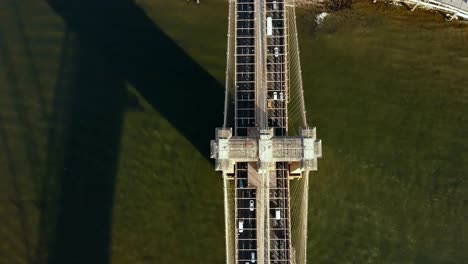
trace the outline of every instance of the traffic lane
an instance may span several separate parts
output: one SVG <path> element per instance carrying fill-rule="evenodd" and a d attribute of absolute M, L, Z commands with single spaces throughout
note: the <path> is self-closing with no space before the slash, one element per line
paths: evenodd
<path fill-rule="evenodd" d="M 245 219 L 245 218 L 243 219 L 244 223 L 244 230 L 250 231 L 250 229 L 256 229 L 257 220 L 254 218 L 247 218 Z"/>
<path fill-rule="evenodd" d="M 254 220 L 256 225 L 256 214 L 255 210 L 253 211 L 248 210 L 250 209 L 240 209 L 239 207 L 238 212 L 238 217 L 239 221 L 243 221 L 244 227 L 245 228 L 246 228 L 245 225 L 248 224 L 250 225 Z"/>
<path fill-rule="evenodd" d="M 245 220 L 252 219 L 256 219 L 256 201 L 255 197 L 251 197 L 247 198 L 241 199 L 239 197 L 237 200 L 237 208 L 238 218 L 241 219 Z M 252 193 L 248 193 L 247 195 L 252 195 Z M 253 206 L 251 208 L 251 204 L 252 202 Z"/>
<path fill-rule="evenodd" d="M 248 231 L 244 231 L 246 236 L 249 238 L 243 238 L 238 240 L 238 257 L 239 261 L 242 261 L 241 264 L 244 261 L 250 261 L 252 258 L 252 253 L 254 253 L 256 257 L 257 253 L 257 252 L 256 230 L 252 230 Z"/>
<path fill-rule="evenodd" d="M 245 251 L 239 251 L 239 263 L 245 264 L 246 262 L 253 263 L 252 260 L 252 253 L 254 254 L 254 258 L 256 261 L 257 257 L 256 257 L 257 255 L 256 250 L 247 250 Z"/>
<path fill-rule="evenodd" d="M 251 259 L 251 254 L 254 253 L 256 254 L 257 247 L 256 236 L 256 230 L 243 230 L 245 231 L 239 234 L 238 243 L 238 259 L 241 261 L 247 261 Z"/>
<path fill-rule="evenodd" d="M 240 238 L 241 236 L 239 237 L 238 244 L 238 248 L 237 253 L 239 261 L 240 260 L 245 259 L 243 260 L 250 259 L 251 257 L 251 252 L 256 252 L 257 248 L 256 235 L 256 231 L 246 231 L 244 235 L 248 237 L 249 238 Z"/>
<path fill-rule="evenodd" d="M 237 188 L 237 195 L 238 199 L 241 198 L 250 198 L 255 199 L 255 195 L 256 193 L 255 189 L 251 188 Z"/>
<path fill-rule="evenodd" d="M 256 250 L 257 248 L 257 241 L 254 239 L 250 239 L 246 240 L 239 240 L 238 247 L 239 251 L 247 249 L 252 249 Z"/>
<path fill-rule="evenodd" d="M 247 198 L 243 199 L 238 199 L 238 215 L 239 221 L 243 221 L 243 232 L 238 234 L 238 255 L 239 263 L 244 263 L 252 261 L 252 253 L 254 253 L 256 259 L 257 240 L 256 242 L 257 233 L 257 229 L 256 210 L 250 211 L 250 203 L 251 199 L 255 204 L 255 190 L 241 190 L 240 195 Z"/>
<path fill-rule="evenodd" d="M 243 239 L 256 239 L 256 234 L 257 230 L 255 229 L 244 229 L 243 232 L 238 232 L 238 237 L 239 241 Z"/>
<path fill-rule="evenodd" d="M 244 19 L 253 20 L 254 18 L 254 12 L 237 12 L 237 18 L 240 19 Z"/>
<path fill-rule="evenodd" d="M 251 211 L 255 211 L 256 205 L 255 197 L 248 197 L 244 198 L 238 198 L 238 209 L 247 209 Z"/>
<path fill-rule="evenodd" d="M 255 206 L 255 190 L 253 189 L 238 189 L 237 209 L 237 213 L 238 221 L 242 221 L 243 225 L 243 232 L 239 234 L 239 238 L 250 238 L 253 236 L 252 232 L 256 232 L 255 228 L 257 223 L 256 220 L 256 211 L 254 207 L 251 211 L 250 204 L 252 200 Z"/>
<path fill-rule="evenodd" d="M 270 240 L 270 242 L 272 249 L 285 249 L 289 248 L 289 241 L 287 240 Z"/>

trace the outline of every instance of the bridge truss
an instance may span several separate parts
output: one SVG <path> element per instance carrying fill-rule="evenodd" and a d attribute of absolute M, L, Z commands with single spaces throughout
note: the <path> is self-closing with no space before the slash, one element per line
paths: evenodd
<path fill-rule="evenodd" d="M 228 39 L 226 73 L 226 85 L 224 119 L 223 127 L 216 130 L 216 139 L 211 142 L 211 155 L 216 161 L 216 170 L 222 171 L 225 207 L 226 263 L 256 263 L 260 264 L 273 263 L 283 264 L 290 263 L 306 263 L 307 235 L 307 212 L 309 177 L 309 172 L 317 169 L 317 158 L 321 157 L 321 141 L 316 139 L 315 128 L 311 128 L 307 125 L 303 91 L 299 47 L 298 43 L 294 0 L 229 0 Z"/>

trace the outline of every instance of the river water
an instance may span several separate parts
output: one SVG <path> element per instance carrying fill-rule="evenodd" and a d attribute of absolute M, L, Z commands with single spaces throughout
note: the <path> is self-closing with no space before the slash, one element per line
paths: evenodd
<path fill-rule="evenodd" d="M 303 69 L 305 96 L 309 124 L 317 127 L 318 135 L 323 141 L 324 156 L 319 162 L 319 172 L 311 175 L 308 259 L 314 263 L 460 263 L 467 259 L 466 208 L 468 157 L 468 74 L 468 28 L 466 24 L 445 21 L 439 13 L 417 10 L 411 13 L 406 8 L 364 1 L 354 1 L 353 8 L 330 14 L 319 27 L 314 25 L 316 11 L 305 9 L 296 10 Z M 139 0 L 142 5 L 155 22 L 209 72 L 222 83 L 224 79 L 225 62 L 226 6 L 224 1 L 204 1 L 198 6 L 179 1 L 151 3 Z M 220 188 L 220 182 L 214 176 L 211 188 Z"/>
<path fill-rule="evenodd" d="M 182 0 L 136 0 L 139 7 L 115 4 L 96 12 L 75 12 L 82 24 L 74 24 L 81 36 L 66 28 L 61 18 L 41 0 L 0 2 L 0 93 L 0 125 L 2 153 L 0 159 L 0 263 L 29 263 L 38 259 L 50 263 L 145 263 L 224 263 L 224 238 L 222 182 L 208 158 L 209 141 L 214 135 L 214 128 L 222 124 L 222 106 L 226 52 L 227 2 L 223 0 L 202 0 L 200 5 Z M 318 137 L 323 140 L 323 157 L 319 162 L 319 172 L 311 174 L 309 210 L 308 263 L 464 263 L 468 257 L 467 212 L 468 181 L 468 28 L 466 24 L 445 21 L 439 14 L 355 0 L 353 8 L 329 14 L 319 27 L 314 24 L 316 12 L 310 9 L 297 9 L 297 18 L 308 123 L 317 127 Z M 99 34 L 92 28 L 101 16 L 107 28 Z"/>

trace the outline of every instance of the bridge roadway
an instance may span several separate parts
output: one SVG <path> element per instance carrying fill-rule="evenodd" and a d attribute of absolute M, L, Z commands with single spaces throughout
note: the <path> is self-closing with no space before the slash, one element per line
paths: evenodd
<path fill-rule="evenodd" d="M 287 104 L 288 100 L 287 85 L 285 9 L 284 0 L 237 0 L 236 9 L 236 56 L 235 123 L 234 132 L 235 136 L 249 136 L 256 131 L 257 126 L 267 126 L 274 129 L 275 136 L 287 136 Z M 287 162 L 277 162 L 271 176 L 267 196 L 269 200 L 264 217 L 267 224 L 260 225 L 263 230 L 259 230 L 257 205 L 262 203 L 261 198 L 257 196 L 257 190 L 261 185 L 259 177 L 265 177 L 259 174 L 255 167 L 245 162 L 238 162 L 235 167 L 235 190 L 236 246 L 236 263 L 254 263 L 259 261 L 259 254 L 264 254 L 265 263 L 277 263 L 285 264 L 291 261 L 290 251 L 289 186 Z M 268 16 L 272 18 L 272 35 L 267 35 L 266 22 Z M 268 242 L 260 246 L 266 239 Z"/>
<path fill-rule="evenodd" d="M 237 136 L 247 136 L 249 129 L 256 126 L 256 117 L 255 113 L 256 103 L 256 76 L 255 72 L 256 64 L 255 11 L 256 5 L 254 0 L 237 0 L 235 24 L 236 24 L 235 55 L 235 83 L 236 87 L 235 92 L 235 121 L 234 134 Z M 257 248 L 257 216 L 255 208 L 257 203 L 256 194 L 256 187 L 248 185 L 248 163 L 244 162 L 240 162 L 235 165 L 235 213 L 236 237 L 235 241 L 236 257 L 238 263 L 246 263 L 252 260 L 252 255 L 256 260 L 258 255 Z M 250 210 L 250 201 L 254 201 L 254 211 Z M 238 230 L 242 222 L 242 230 Z"/>
<path fill-rule="evenodd" d="M 230 7 L 226 80 L 226 94 L 224 124 L 222 128 L 216 128 L 216 139 L 211 141 L 211 157 L 216 159 L 215 170 L 223 172 L 224 198 L 225 202 L 226 260 L 227 264 L 239 263 L 246 264 L 295 264 L 297 252 L 291 240 L 290 183 L 291 175 L 295 178 L 308 177 L 308 172 L 317 170 L 317 158 L 321 158 L 321 141 L 316 138 L 315 128 L 308 127 L 304 114 L 299 135 L 288 135 L 288 105 L 290 100 L 289 91 L 289 49 L 294 49 L 294 54 L 298 56 L 296 35 L 289 39 L 288 14 L 292 14 L 290 19 L 295 19 L 293 0 L 229 0 Z M 305 261 L 305 235 L 293 240 L 301 246 L 301 264 Z M 302 114 L 305 113 L 303 96 L 296 96 L 295 100 L 300 100 L 294 109 Z M 302 93 L 302 82 L 300 78 L 294 81 L 295 95 Z M 227 122 L 227 118 L 234 112 L 233 124 Z M 303 193 L 302 201 L 307 201 L 307 192 Z M 305 209 L 298 217 L 306 217 Z M 296 67 L 295 74 L 300 74 L 300 69 Z M 290 48 L 288 39 L 294 43 Z M 306 225 L 300 227 L 305 233 Z M 293 29 L 295 33 L 295 24 L 292 20 Z M 298 63 L 299 59 L 295 57 L 294 62 Z M 234 184 L 226 182 L 233 180 Z M 303 184 L 308 185 L 306 179 Z"/>
<path fill-rule="evenodd" d="M 230 0 L 230 16 L 234 15 L 233 23 L 234 30 L 230 23 L 230 36 L 234 36 L 233 52 L 228 52 L 228 66 L 231 58 L 234 59 L 234 123 L 232 128 L 226 125 L 216 130 L 216 139 L 211 142 L 211 156 L 216 159 L 216 170 L 223 171 L 226 223 L 226 233 L 227 263 L 258 264 L 272 263 L 276 264 L 295 263 L 297 254 L 291 242 L 290 200 L 289 173 L 307 177 L 309 171 L 317 170 L 317 158 L 321 157 L 321 141 L 316 139 L 315 130 L 308 127 L 304 116 L 303 128 L 300 135 L 292 137 L 288 135 L 289 74 L 288 53 L 288 19 L 284 0 Z M 393 0 L 416 3 L 423 5 L 437 5 L 450 11 L 452 15 L 461 16 L 468 13 L 467 0 L 427 0 L 423 2 L 418 0 Z M 226 179 L 234 179 L 234 218 L 231 217 Z M 305 262 L 306 239 L 302 242 L 301 262 Z M 303 201 L 307 202 L 307 192 L 304 192 Z M 271 29 L 267 24 L 267 18 L 271 19 Z M 288 1 L 288 8 L 293 6 L 294 2 Z M 232 104 L 226 99 L 226 109 Z M 232 92 L 227 85 L 228 95 Z M 301 111 L 305 112 L 303 100 L 302 107 Z M 302 226 L 302 230 L 306 230 L 306 226 Z M 292 48 L 297 49 L 297 44 Z"/>
<path fill-rule="evenodd" d="M 257 258 L 257 216 L 256 203 L 257 205 L 256 196 L 256 188 L 253 186 L 248 184 L 248 163 L 237 163 L 236 176 L 236 205 L 237 223 L 242 220 L 243 224 L 243 228 L 242 232 L 237 228 L 237 252 L 239 263 L 245 263 L 252 260 L 252 254 L 255 254 L 255 258 Z M 254 203 L 252 208 L 249 203 Z"/>

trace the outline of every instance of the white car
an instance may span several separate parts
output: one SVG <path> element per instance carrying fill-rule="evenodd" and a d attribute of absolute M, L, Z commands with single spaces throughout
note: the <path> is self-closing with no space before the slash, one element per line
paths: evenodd
<path fill-rule="evenodd" d="M 276 208 L 275 212 L 275 216 L 276 220 L 282 219 L 281 218 L 281 213 L 279 208 Z"/>
<path fill-rule="evenodd" d="M 252 263 L 256 263 L 255 254 L 254 252 L 251 252 L 251 261 Z"/>
<path fill-rule="evenodd" d="M 273 9 L 277 10 L 278 8 L 277 1 L 273 1 Z"/>
<path fill-rule="evenodd" d="M 279 98 L 282 102 L 284 99 L 284 94 L 285 93 L 281 92 L 279 94 Z"/>
<path fill-rule="evenodd" d="M 240 220 L 239 223 L 239 229 L 238 227 L 239 233 L 243 233 L 243 222 L 244 224 L 243 220 Z"/>
<path fill-rule="evenodd" d="M 274 49 L 274 56 L 277 57 L 279 56 L 279 49 L 280 48 L 276 47 Z"/>
<path fill-rule="evenodd" d="M 254 200 L 250 200 L 249 203 L 250 204 L 249 209 L 250 211 L 254 211 Z"/>

